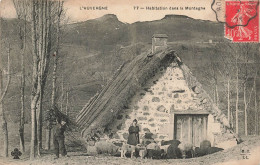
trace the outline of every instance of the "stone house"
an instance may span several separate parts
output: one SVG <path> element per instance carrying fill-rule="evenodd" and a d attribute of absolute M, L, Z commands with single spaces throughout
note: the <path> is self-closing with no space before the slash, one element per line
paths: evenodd
<path fill-rule="evenodd" d="M 134 119 L 138 119 L 138 124 L 140 128 L 140 138 L 147 132 L 151 132 L 156 141 L 176 139 L 181 141 L 182 144 L 189 143 L 199 147 L 200 142 L 204 140 L 210 140 L 213 146 L 221 146 L 221 143 L 231 140 L 234 141 L 234 136 L 227 120 L 225 116 L 222 112 L 214 103 L 202 86 L 192 74 L 190 70 L 181 60 L 176 54 L 174 50 L 168 50 L 156 52 L 150 57 L 147 56 L 150 52 L 145 52 L 134 59 L 130 62 L 123 64 L 114 75 L 110 82 L 98 93 L 92 98 L 80 112 L 77 117 L 77 123 L 80 129 L 83 137 L 87 137 L 92 130 L 103 128 L 105 130 L 111 130 L 113 134 L 112 140 L 116 141 L 121 140 L 126 141 L 128 137 L 128 129 Z"/>

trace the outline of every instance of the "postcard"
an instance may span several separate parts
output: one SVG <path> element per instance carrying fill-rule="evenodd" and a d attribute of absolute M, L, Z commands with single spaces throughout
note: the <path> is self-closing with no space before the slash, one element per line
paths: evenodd
<path fill-rule="evenodd" d="M 160 0 L 98 0 L 94 1 L 80 0 L 0 0 L 0 126 L 0 164 L 60 164 L 64 165 L 81 164 L 172 164 L 249 164 L 256 165 L 260 164 L 260 132 L 259 128 L 260 104 L 260 34 L 259 0 Z"/>

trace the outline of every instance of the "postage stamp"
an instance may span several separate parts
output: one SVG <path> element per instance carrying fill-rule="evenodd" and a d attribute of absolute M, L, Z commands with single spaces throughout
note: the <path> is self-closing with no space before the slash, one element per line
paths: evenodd
<path fill-rule="evenodd" d="M 231 40 L 234 42 L 259 42 L 259 2 L 257 1 L 226 1 L 225 4 L 225 15 L 226 19 L 225 24 L 225 36 L 226 38 Z"/>

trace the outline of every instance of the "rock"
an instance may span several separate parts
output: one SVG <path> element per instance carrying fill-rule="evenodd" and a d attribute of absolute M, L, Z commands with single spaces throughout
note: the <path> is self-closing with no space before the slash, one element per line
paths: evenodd
<path fill-rule="evenodd" d="M 154 139 L 155 139 L 159 136 L 157 134 L 153 134 L 152 137 Z"/>
<path fill-rule="evenodd" d="M 137 110 L 139 109 L 139 106 L 134 106 L 134 109 Z"/>
<path fill-rule="evenodd" d="M 155 126 L 154 122 L 153 124 L 148 124 L 152 127 L 156 127 Z"/>
<path fill-rule="evenodd" d="M 186 91 L 184 90 L 180 90 L 182 89 L 178 90 L 173 90 L 172 93 L 184 93 Z"/>
<path fill-rule="evenodd" d="M 147 120 L 147 117 L 138 117 L 138 120 L 143 121 L 143 120 Z"/>
<path fill-rule="evenodd" d="M 143 109 L 143 111 L 149 111 L 149 107 L 148 106 L 144 106 Z"/>
<path fill-rule="evenodd" d="M 160 101 L 159 97 L 153 97 L 152 100 L 152 102 L 160 102 Z"/>
<path fill-rule="evenodd" d="M 184 80 L 184 77 L 178 77 L 177 80 Z"/>
<path fill-rule="evenodd" d="M 116 132 L 113 136 L 113 138 L 118 139 L 120 139 L 120 137 Z"/>
<path fill-rule="evenodd" d="M 154 121 L 154 119 L 152 118 L 147 121 L 150 122 Z"/>
<path fill-rule="evenodd" d="M 150 115 L 150 113 L 146 112 L 145 112 L 142 114 L 146 116 Z"/>
<path fill-rule="evenodd" d="M 166 122 L 168 120 L 165 119 L 161 119 L 160 122 Z"/>
<path fill-rule="evenodd" d="M 175 93 L 173 97 L 175 98 L 178 98 L 179 96 L 179 94 L 177 93 L 176 94 Z"/>
<path fill-rule="evenodd" d="M 168 117 L 169 116 L 168 113 L 154 113 L 154 116 L 157 117 Z"/>
<path fill-rule="evenodd" d="M 162 105 L 161 105 L 157 107 L 157 111 L 161 112 L 165 112 L 166 110 L 166 108 Z"/>
<path fill-rule="evenodd" d="M 147 128 L 143 128 L 143 131 L 145 132 L 149 132 L 151 131 Z"/>

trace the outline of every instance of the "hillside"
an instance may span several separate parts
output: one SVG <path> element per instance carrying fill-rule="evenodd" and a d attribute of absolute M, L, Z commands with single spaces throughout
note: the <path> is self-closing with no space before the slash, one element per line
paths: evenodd
<path fill-rule="evenodd" d="M 186 16 L 176 15 L 166 15 L 163 19 L 154 21 L 144 22 L 136 22 L 132 24 L 126 24 L 119 21 L 115 15 L 106 15 L 100 18 L 83 22 L 72 24 L 67 26 L 65 31 L 66 31 L 65 43 L 83 45 L 88 49 L 103 50 L 107 50 L 117 44 L 123 45 L 127 45 L 140 42 L 147 43 L 151 43 L 151 38 L 153 34 L 158 33 L 163 33 L 169 35 L 169 42 L 176 41 L 186 41 L 208 41 L 209 39 L 214 40 L 220 40 L 223 36 L 223 24 L 200 20 L 193 19 Z"/>

